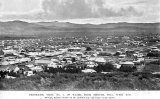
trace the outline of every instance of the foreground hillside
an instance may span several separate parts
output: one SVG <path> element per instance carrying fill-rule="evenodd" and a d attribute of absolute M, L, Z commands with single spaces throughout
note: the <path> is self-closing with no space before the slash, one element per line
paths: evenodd
<path fill-rule="evenodd" d="M 160 88 L 160 75 L 158 74 L 140 73 L 123 73 L 103 74 L 62 74 L 56 74 L 40 73 L 42 74 L 37 74 L 37 75 L 25 78 L 7 79 L 1 79 L 0 84 L 0 90 L 159 90 Z"/>
<path fill-rule="evenodd" d="M 30 23 L 17 20 L 16 21 L 0 22 L 0 35 L 11 36 L 51 36 L 60 36 L 64 37 L 77 36 L 81 36 L 83 35 L 88 36 L 93 35 L 93 36 L 116 35 L 134 35 L 143 33 L 147 34 L 148 33 L 159 33 L 160 29 L 160 24 L 158 23 L 112 23 L 95 25 L 91 24 L 75 24 L 67 22 L 45 22 Z"/>

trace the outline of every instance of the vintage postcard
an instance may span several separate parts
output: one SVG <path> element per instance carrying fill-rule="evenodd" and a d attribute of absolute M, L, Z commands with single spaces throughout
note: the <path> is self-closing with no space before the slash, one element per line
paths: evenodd
<path fill-rule="evenodd" d="M 159 93 L 160 87 L 160 0 L 0 0 L 0 96 L 2 99 L 11 98 L 23 98 L 58 99 L 126 99 L 134 99 L 138 97 L 148 98 L 151 97 L 158 98 L 157 94 Z"/>

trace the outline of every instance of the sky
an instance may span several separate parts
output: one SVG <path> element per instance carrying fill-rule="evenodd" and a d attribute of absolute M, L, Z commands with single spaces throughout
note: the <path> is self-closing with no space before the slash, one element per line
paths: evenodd
<path fill-rule="evenodd" d="M 124 22 L 139 23 L 147 23 L 160 22 L 160 0 L 0 0 L 0 21 L 15 20 L 37 21 L 57 21 L 68 22 L 84 24 L 85 23 L 91 23 L 95 24 L 110 23 Z"/>

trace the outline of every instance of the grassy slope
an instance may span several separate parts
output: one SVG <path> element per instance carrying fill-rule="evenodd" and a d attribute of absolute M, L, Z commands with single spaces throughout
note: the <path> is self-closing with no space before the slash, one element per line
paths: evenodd
<path fill-rule="evenodd" d="M 160 84 L 159 86 L 160 80 L 160 75 L 155 75 L 143 73 L 125 73 L 105 74 L 55 74 L 51 75 L 46 73 L 41 73 L 43 74 L 38 74 L 35 76 L 25 78 L 7 79 L 1 79 L 0 84 L 0 89 L 3 90 L 159 90 L 160 88 Z"/>

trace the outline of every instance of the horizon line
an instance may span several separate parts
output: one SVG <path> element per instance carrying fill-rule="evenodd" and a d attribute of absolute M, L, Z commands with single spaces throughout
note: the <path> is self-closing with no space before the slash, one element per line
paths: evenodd
<path fill-rule="evenodd" d="M 145 24 L 149 23 L 147 24 L 159 23 L 160 23 L 160 22 L 124 22 L 126 21 L 122 22 L 123 21 L 117 22 L 111 22 L 97 23 L 97 24 L 89 22 L 88 23 L 86 22 L 87 23 L 83 22 L 85 23 L 72 22 L 68 21 L 54 20 L 24 20 L 20 19 L 16 19 L 14 20 L 0 20 L 0 22 L 11 22 L 18 21 L 30 23 L 34 23 L 45 22 L 53 22 L 66 23 L 79 24 L 85 24 L 98 25 L 105 24 L 116 23 L 114 24 L 119 23 L 128 23 L 137 24 L 137 23 L 141 24 L 139 23 L 143 24 L 143 23 Z"/>

